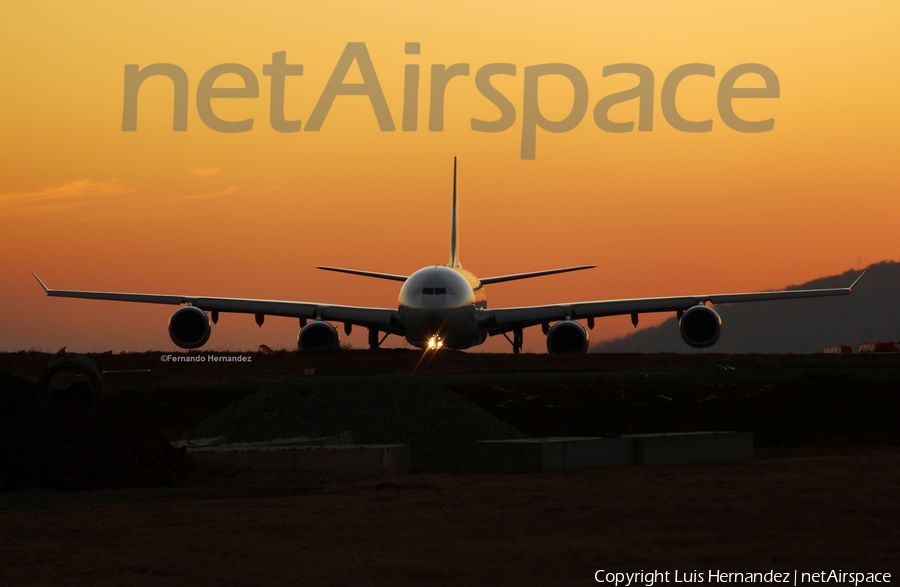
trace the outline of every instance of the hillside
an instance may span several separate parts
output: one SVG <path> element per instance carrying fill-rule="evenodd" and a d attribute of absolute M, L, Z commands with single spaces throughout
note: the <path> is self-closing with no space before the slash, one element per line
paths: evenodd
<path fill-rule="evenodd" d="M 849 297 L 826 298 L 722 305 L 716 307 L 723 321 L 721 339 L 706 352 L 736 353 L 802 353 L 821 352 L 825 346 L 847 344 L 855 350 L 860 342 L 900 341 L 900 262 L 881 262 L 868 267 L 866 274 Z M 641 330 L 625 337 L 593 345 L 592 352 L 704 352 L 688 347 L 681 339 L 674 316 L 658 326 Z M 859 275 L 860 270 L 852 270 L 839 275 L 816 279 L 787 289 L 802 289 L 846 287 Z"/>

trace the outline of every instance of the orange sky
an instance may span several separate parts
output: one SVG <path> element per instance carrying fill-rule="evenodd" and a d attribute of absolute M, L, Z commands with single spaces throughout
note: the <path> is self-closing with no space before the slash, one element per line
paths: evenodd
<path fill-rule="evenodd" d="M 0 349 L 136 350 L 173 348 L 165 329 L 172 308 L 45 298 L 29 273 L 35 270 L 51 287 L 270 298 L 394 307 L 399 284 L 315 271 L 316 263 L 401 273 L 447 260 L 452 156 L 459 156 L 462 263 L 480 277 L 592 262 L 600 267 L 587 272 L 491 286 L 488 297 L 492 307 L 622 297 L 774 289 L 900 255 L 897 233 L 900 42 L 895 33 L 900 7 L 896 2 L 739 3 L 559 2 L 538 7 L 517 2 L 456 2 L 447 9 L 415 2 L 359 3 L 132 2 L 75 3 L 46 1 L 5 6 L 0 39 L 4 92 L 0 93 L 0 247 Z M 286 81 L 286 117 L 306 122 L 348 42 L 365 42 L 398 131 L 380 132 L 367 97 L 338 96 L 320 132 L 277 133 L 269 124 L 269 79 L 262 72 L 274 52 L 286 50 L 288 63 L 303 63 L 304 75 Z M 535 160 L 521 160 L 524 67 L 545 63 L 569 63 L 583 72 L 589 87 L 588 113 L 574 130 L 558 134 L 537 130 Z M 604 133 L 591 116 L 599 98 L 634 86 L 633 75 L 602 77 L 603 65 L 639 62 L 655 73 L 653 132 Z M 778 74 L 780 98 L 736 101 L 735 112 L 749 120 L 776 119 L 773 131 L 749 135 L 727 128 L 716 110 L 716 92 L 723 73 L 741 63 L 762 63 Z M 229 134 L 212 131 L 199 119 L 195 98 L 201 75 L 219 63 L 243 63 L 259 78 L 259 98 L 213 101 L 214 112 L 225 120 L 255 119 L 251 132 Z M 172 132 L 172 83 L 156 77 L 140 88 L 137 132 L 121 131 L 125 64 L 176 63 L 189 76 L 188 131 Z M 294 320 L 270 318 L 260 331 L 249 316 L 222 316 L 208 348 L 294 347 L 298 328 Z M 483 64 L 515 63 L 518 75 L 492 79 L 518 110 L 515 125 L 492 135 L 471 130 L 470 118 L 495 119 L 498 111 L 475 88 L 475 73 Z M 676 99 L 684 118 L 714 121 L 711 133 L 682 133 L 665 122 L 659 100 L 664 78 L 676 67 L 688 63 L 712 64 L 717 77 L 688 77 Z M 430 66 L 468 62 L 471 74 L 448 83 L 443 133 L 428 131 Z M 405 65 L 420 64 L 418 131 L 401 132 Z M 563 118 L 571 105 L 572 90 L 563 79 L 547 79 L 540 86 L 541 111 L 549 118 Z M 628 317 L 598 320 L 594 340 L 629 332 Z M 615 121 L 637 120 L 634 100 L 610 111 Z M 526 331 L 525 349 L 545 350 L 539 329 Z M 404 55 L 405 42 L 421 42 L 421 55 Z M 364 332 L 353 332 L 350 343 L 364 345 Z M 738 86 L 759 86 L 759 78 L 746 77 Z M 219 79 L 218 87 L 235 86 L 234 76 Z M 493 342 L 481 348 L 507 350 L 509 344 Z M 345 82 L 362 81 L 355 67 Z"/>

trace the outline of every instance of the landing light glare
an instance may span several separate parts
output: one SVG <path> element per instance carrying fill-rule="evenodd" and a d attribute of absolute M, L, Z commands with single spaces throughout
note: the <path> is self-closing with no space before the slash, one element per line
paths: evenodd
<path fill-rule="evenodd" d="M 427 348 L 430 350 L 437 350 L 443 347 L 443 342 L 439 336 L 434 335 L 428 339 Z"/>

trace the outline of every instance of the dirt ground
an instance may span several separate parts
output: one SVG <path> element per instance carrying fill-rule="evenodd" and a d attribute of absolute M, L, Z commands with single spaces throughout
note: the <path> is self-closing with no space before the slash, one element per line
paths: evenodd
<path fill-rule="evenodd" d="M 37 495 L 6 495 L 0 517 L 0 585 L 588 585 L 596 570 L 776 571 L 844 569 L 871 572 L 900 572 L 900 503 L 897 499 L 900 453 L 897 449 L 872 449 L 847 454 L 768 458 L 737 465 L 710 467 L 625 468 L 536 475 L 409 475 L 386 479 L 352 480 L 252 474 L 176 490 L 117 490 L 63 495 L 51 508 Z"/>
<path fill-rule="evenodd" d="M 371 479 L 345 479 L 322 473 L 268 473 L 206 466 L 184 487 L 63 492 L 38 488 L 0 494 L 0 587 L 38 585 L 593 585 L 595 571 L 825 571 L 900 572 L 900 446 L 896 443 L 900 366 L 896 357 L 838 363 L 839 358 L 687 356 L 532 357 L 449 355 L 424 366 L 410 354 L 338 355 L 318 357 L 281 356 L 240 369 L 216 365 L 160 367 L 158 355 L 100 355 L 93 357 L 104 370 L 153 368 L 152 376 L 111 387 L 110 406 L 140 415 L 156 429 L 173 436 L 270 380 L 314 369 L 320 377 L 348 362 L 357 373 L 419 370 L 532 435 L 564 426 L 571 434 L 619 427 L 690 426 L 742 423 L 763 439 L 753 460 L 734 466 L 619 468 L 535 475 L 419 474 Z M 48 356 L 24 353 L 0 355 L 0 368 L 35 378 Z"/>

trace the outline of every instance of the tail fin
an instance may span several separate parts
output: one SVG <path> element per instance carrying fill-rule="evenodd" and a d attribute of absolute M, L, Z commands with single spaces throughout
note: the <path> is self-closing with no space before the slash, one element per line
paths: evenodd
<path fill-rule="evenodd" d="M 454 156 L 453 177 L 453 190 L 452 203 L 451 226 L 450 257 L 449 266 L 453 268 L 461 266 L 459 259 L 458 228 L 457 199 L 457 158 Z"/>

